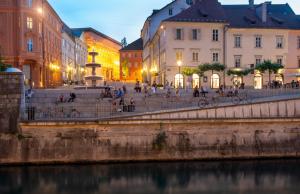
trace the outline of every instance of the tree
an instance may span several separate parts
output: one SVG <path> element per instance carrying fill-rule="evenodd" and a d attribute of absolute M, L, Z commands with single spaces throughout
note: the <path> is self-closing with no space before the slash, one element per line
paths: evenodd
<path fill-rule="evenodd" d="M 127 40 L 125 36 L 121 41 L 121 44 L 123 48 L 127 46 L 128 44 L 127 45 Z"/>
<path fill-rule="evenodd" d="M 252 69 L 239 70 L 231 69 L 227 71 L 227 75 L 229 76 L 233 76 L 231 75 L 236 76 L 243 77 L 248 75 L 252 70 Z"/>
<path fill-rule="evenodd" d="M 280 69 L 285 68 L 280 64 L 276 63 L 272 63 L 272 61 L 270 60 L 264 60 L 263 63 L 256 65 L 255 69 L 261 72 L 261 73 L 265 73 L 267 71 L 269 75 L 269 85 L 271 82 L 271 75 L 272 73 L 277 74 Z"/>
<path fill-rule="evenodd" d="M 186 76 L 191 76 L 196 72 L 195 69 L 187 67 L 186 67 L 182 70 L 182 74 Z"/>

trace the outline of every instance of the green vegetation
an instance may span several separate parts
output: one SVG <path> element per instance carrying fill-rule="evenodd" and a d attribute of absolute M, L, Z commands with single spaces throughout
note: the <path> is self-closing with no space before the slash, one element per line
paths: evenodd
<path fill-rule="evenodd" d="M 208 71 L 212 71 L 213 74 L 214 71 L 221 72 L 225 70 L 225 65 L 218 63 L 208 64 L 210 63 L 204 63 L 206 64 L 199 65 L 198 68 L 198 72 L 200 72 L 200 74 L 203 74 Z"/>
<path fill-rule="evenodd" d="M 161 132 L 157 134 L 155 139 L 153 141 L 152 146 L 153 144 L 153 149 L 160 150 L 162 150 L 165 145 L 166 147 L 167 142 L 166 139 L 167 141 L 167 136 L 165 132 L 163 131 L 161 131 Z"/>
<path fill-rule="evenodd" d="M 121 65 L 122 69 L 122 73 L 121 71 L 122 74 L 122 76 L 125 80 L 129 75 L 129 71 L 128 64 L 129 63 L 127 59 L 125 60 L 124 61 Z"/>
<path fill-rule="evenodd" d="M 2 72 L 6 70 L 7 66 L 4 64 L 3 59 L 0 51 L 0 72 Z"/>
<path fill-rule="evenodd" d="M 196 74 L 196 69 L 191 68 L 187 67 L 186 67 L 182 70 L 182 74 L 186 76 L 192 76 L 195 72 Z"/>
<path fill-rule="evenodd" d="M 235 69 L 231 69 L 227 71 L 227 75 L 230 76 L 237 76 L 242 77 L 246 76 L 254 70 L 252 69 L 239 70 Z"/>
<path fill-rule="evenodd" d="M 277 74 L 280 69 L 285 68 L 280 64 L 276 63 L 272 63 L 272 61 L 268 60 L 264 60 L 264 62 L 260 64 L 256 65 L 255 69 L 261 72 L 261 73 L 265 73 L 267 71 L 269 74 L 269 83 L 271 83 L 271 75 L 272 73 Z"/>

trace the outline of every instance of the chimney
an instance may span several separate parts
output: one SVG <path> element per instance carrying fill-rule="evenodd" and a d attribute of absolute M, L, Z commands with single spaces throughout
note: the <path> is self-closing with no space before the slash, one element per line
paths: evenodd
<path fill-rule="evenodd" d="M 268 4 L 270 4 L 270 2 L 264 2 L 262 5 L 262 22 L 265 23 L 267 22 L 267 18 L 268 8 Z"/>
<path fill-rule="evenodd" d="M 254 6 L 254 0 L 249 0 L 249 5 L 252 9 Z"/>

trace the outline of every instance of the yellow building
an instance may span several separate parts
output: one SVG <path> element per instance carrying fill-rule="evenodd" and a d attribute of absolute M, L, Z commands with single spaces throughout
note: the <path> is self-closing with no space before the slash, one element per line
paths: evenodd
<path fill-rule="evenodd" d="M 107 82 L 108 81 L 120 80 L 120 65 L 119 60 L 120 62 L 119 50 L 122 48 L 121 43 L 113 39 L 108 36 L 101 33 L 92 28 L 81 28 L 77 29 L 73 29 L 73 31 L 76 35 L 81 36 L 83 32 L 83 34 L 84 40 L 88 48 L 88 52 L 89 52 L 93 51 L 98 52 L 98 56 L 96 58 L 96 62 L 100 64 L 101 64 L 101 72 L 99 72 L 104 78 Z M 92 59 L 90 55 L 88 58 L 88 63 L 92 62 Z"/>

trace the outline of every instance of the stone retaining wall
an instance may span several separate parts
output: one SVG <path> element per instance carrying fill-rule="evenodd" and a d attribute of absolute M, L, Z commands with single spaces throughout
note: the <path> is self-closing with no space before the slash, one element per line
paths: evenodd
<path fill-rule="evenodd" d="M 0 72 L 0 133 L 6 133 L 17 132 L 19 129 L 18 125 L 19 119 L 20 110 L 23 94 L 24 81 L 23 80 L 23 74 L 21 73 L 6 73 Z"/>
<path fill-rule="evenodd" d="M 285 119 L 215 120 L 173 120 L 147 121 L 143 120 L 125 121 L 97 122 L 51 123 L 22 123 L 22 133 L 18 134 L 0 134 L 0 163 L 4 164 L 35 163 L 73 163 L 80 162 L 141 161 L 188 160 L 221 159 L 285 157 L 299 157 L 300 151 L 300 119 L 289 119 Z"/>

